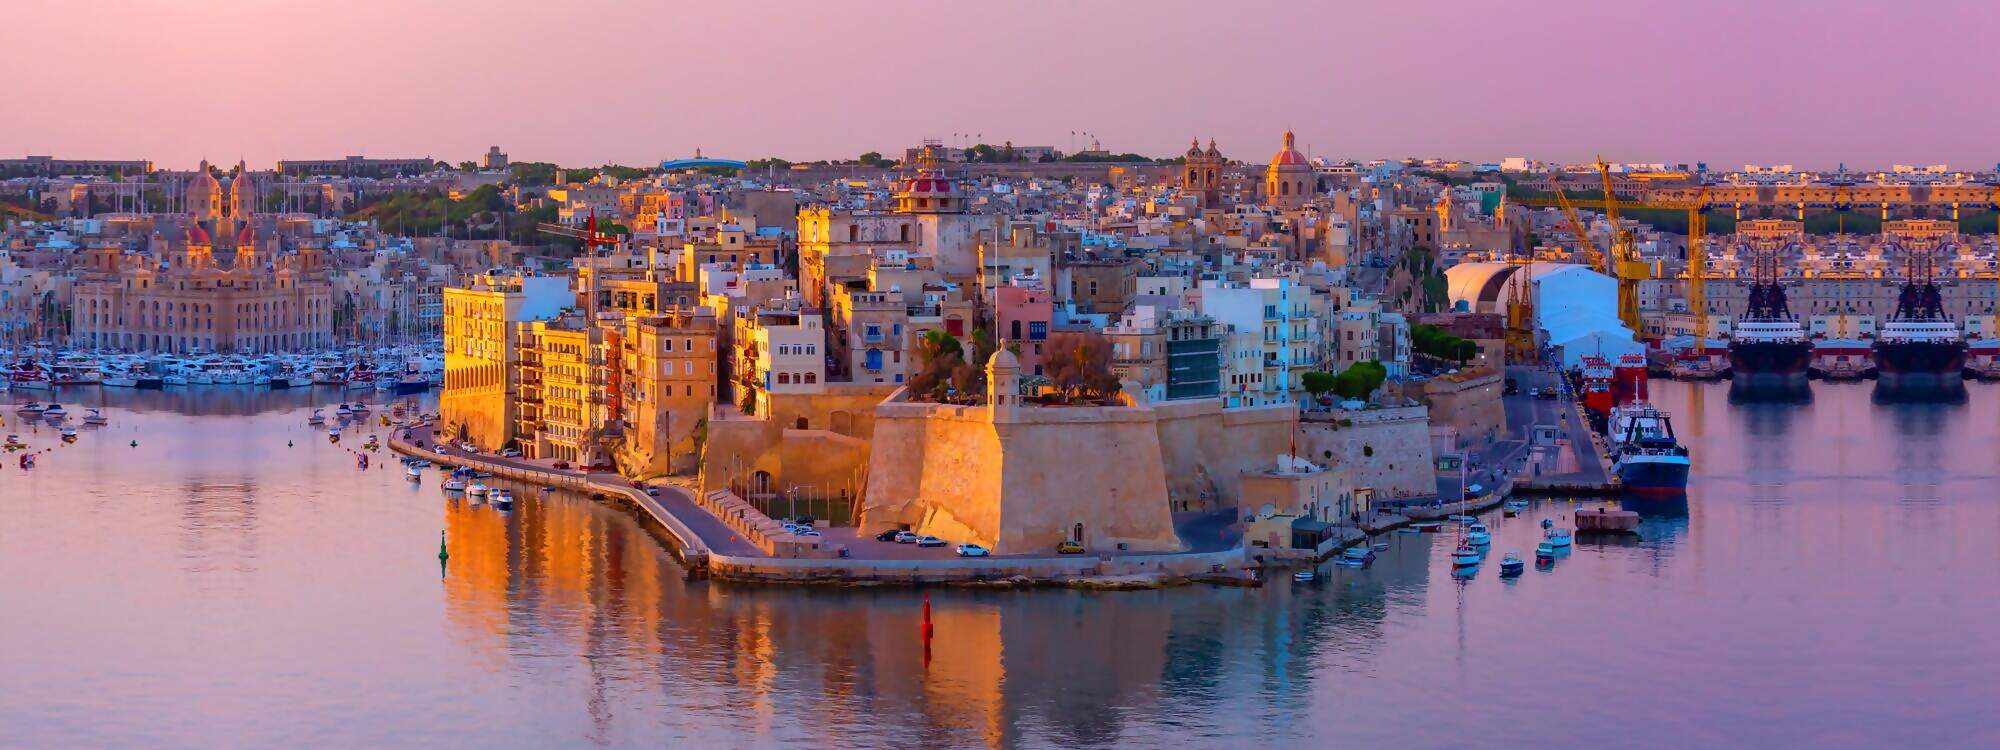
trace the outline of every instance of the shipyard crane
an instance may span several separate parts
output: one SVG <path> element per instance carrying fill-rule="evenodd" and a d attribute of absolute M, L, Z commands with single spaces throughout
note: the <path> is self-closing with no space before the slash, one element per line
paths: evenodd
<path fill-rule="evenodd" d="M 583 245 L 583 254 L 587 256 L 596 256 L 596 248 L 614 246 L 623 241 L 623 236 L 598 231 L 593 208 L 587 216 L 585 226 L 581 229 L 561 224 L 541 223 L 537 224 L 537 231 L 542 233 L 568 237 L 580 240 Z"/>
<path fill-rule="evenodd" d="M 1533 207 L 1555 207 L 1561 209 L 1583 247 L 1588 264 L 1601 269 L 1619 282 L 1619 313 L 1621 320 L 1637 334 L 1641 334 L 1637 303 L 1639 282 L 1653 277 L 1650 265 L 1639 259 L 1630 232 L 1618 224 L 1618 209 L 1652 209 L 1685 210 L 1688 215 L 1687 274 L 1687 296 L 1696 338 L 1701 339 L 1709 333 L 1706 297 L 1706 213 L 1713 205 L 1711 191 L 1706 185 L 1690 194 L 1685 191 L 1660 191 L 1638 200 L 1612 199 L 1608 165 L 1600 159 L 1597 163 L 1604 186 L 1605 199 L 1570 199 L 1563 192 L 1559 181 L 1554 182 L 1554 198 L 1508 197 L 1517 204 Z M 1602 210 L 1614 227 L 1612 254 L 1601 255 L 1582 230 L 1575 213 L 1579 207 Z"/>

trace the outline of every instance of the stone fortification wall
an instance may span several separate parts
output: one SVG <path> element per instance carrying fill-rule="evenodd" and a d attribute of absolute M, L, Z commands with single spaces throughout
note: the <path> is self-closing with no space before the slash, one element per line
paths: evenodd
<path fill-rule="evenodd" d="M 900 525 L 949 539 L 975 542 L 1005 553 L 1051 549 L 1081 526 L 1086 547 L 1108 551 L 1123 543 L 1132 551 L 1168 551 L 1182 548 L 1173 530 L 1156 416 L 1152 409 L 1140 407 L 1024 407 L 1010 410 L 996 422 L 993 409 L 890 401 L 878 407 L 862 524 L 864 534 Z"/>
<path fill-rule="evenodd" d="M 1479 444 L 1507 437 L 1507 425 L 1501 397 L 1504 389 L 1504 378 L 1499 371 L 1484 368 L 1454 376 L 1447 376 L 1425 381 L 1423 397 L 1429 407 L 1430 420 L 1434 426 L 1451 428 L 1458 435 L 1459 444 L 1456 448 Z"/>
<path fill-rule="evenodd" d="M 831 385 L 822 393 L 773 395 L 770 415 L 744 416 L 732 406 L 718 405 L 711 409 L 703 451 L 700 487 L 702 492 L 729 488 L 761 471 L 769 474 L 772 491 L 808 490 L 822 496 L 837 496 L 842 488 L 859 495 L 869 461 L 869 438 L 874 430 L 874 408 L 892 389 L 874 385 L 864 386 Z"/>
<path fill-rule="evenodd" d="M 1300 454 L 1311 460 L 1335 463 L 1353 468 L 1355 487 L 1372 487 L 1378 500 L 1434 494 L 1436 490 L 1435 459 L 1430 439 L 1427 407 L 1421 406 L 1398 407 L 1311 413 L 1301 427 Z"/>
<path fill-rule="evenodd" d="M 1242 474 L 1248 470 L 1268 468 L 1276 456 L 1289 452 L 1297 419 L 1297 407 L 1290 404 L 1224 409 L 1217 400 L 1155 402 L 1151 406 L 1159 415 L 1158 430 L 1172 510 L 1209 510 L 1234 506 Z"/>

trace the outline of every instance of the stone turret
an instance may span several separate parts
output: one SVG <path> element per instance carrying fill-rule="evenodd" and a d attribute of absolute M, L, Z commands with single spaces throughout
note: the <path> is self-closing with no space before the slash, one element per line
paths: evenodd
<path fill-rule="evenodd" d="M 1016 421 L 1020 406 L 1020 367 L 1017 357 L 1006 348 L 1001 348 L 992 355 L 986 365 L 987 401 L 995 422 Z"/>

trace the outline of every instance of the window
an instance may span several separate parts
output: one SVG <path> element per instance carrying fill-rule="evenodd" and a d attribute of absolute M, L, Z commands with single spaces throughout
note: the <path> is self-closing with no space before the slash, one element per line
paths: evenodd
<path fill-rule="evenodd" d="M 804 376 L 804 382 L 808 384 L 812 384 L 816 383 L 816 373 L 807 372 Z"/>

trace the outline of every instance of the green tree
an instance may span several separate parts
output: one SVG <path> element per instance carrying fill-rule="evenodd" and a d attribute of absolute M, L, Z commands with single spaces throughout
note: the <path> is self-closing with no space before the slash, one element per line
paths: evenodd
<path fill-rule="evenodd" d="M 1386 369 L 1377 361 L 1370 360 L 1356 363 L 1343 370 L 1336 378 L 1332 390 L 1344 399 L 1366 401 L 1386 379 Z"/>
<path fill-rule="evenodd" d="M 1322 371 L 1311 371 L 1303 374 L 1301 378 L 1301 386 L 1317 401 L 1323 394 L 1334 389 L 1336 376 L 1330 373 Z"/>
<path fill-rule="evenodd" d="M 884 166 L 886 163 L 881 153 L 874 151 L 870 151 L 860 155 L 858 162 L 863 166 L 873 167 Z"/>

